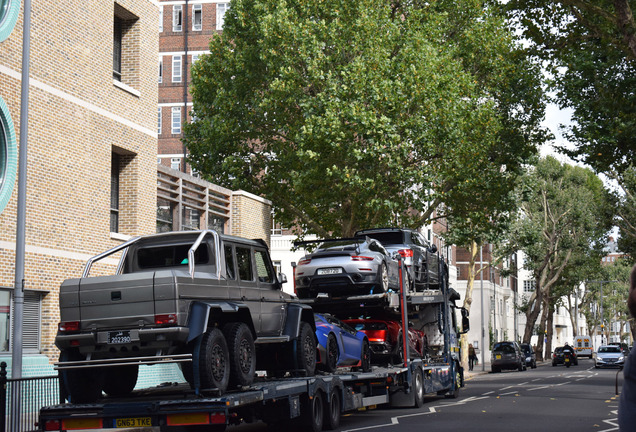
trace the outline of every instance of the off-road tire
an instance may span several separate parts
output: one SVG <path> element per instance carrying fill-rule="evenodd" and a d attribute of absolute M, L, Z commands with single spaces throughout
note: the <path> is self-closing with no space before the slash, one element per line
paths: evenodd
<path fill-rule="evenodd" d="M 230 375 L 230 362 L 229 353 L 225 337 L 219 328 L 211 328 L 201 336 L 199 355 L 199 373 L 200 385 L 202 389 L 216 389 L 219 394 L 223 394 L 228 388 Z"/>
<path fill-rule="evenodd" d="M 62 393 L 66 395 L 66 399 L 72 403 L 91 403 L 102 397 L 103 377 L 103 372 L 101 368 L 85 368 L 81 369 L 60 370 L 60 384 L 62 387 Z M 71 361 L 78 361 L 86 359 L 80 353 L 75 350 L 63 350 L 60 355 L 60 362 Z"/>
<path fill-rule="evenodd" d="M 305 376 L 311 376 L 315 375 L 316 365 L 316 342 L 315 335 L 310 324 L 306 322 L 301 322 L 299 336 L 295 343 L 295 348 L 294 352 L 296 368 L 304 371 Z"/>
<path fill-rule="evenodd" d="M 104 375 L 103 390 L 108 396 L 117 397 L 125 396 L 131 393 L 137 382 L 139 365 L 128 365 L 126 366 L 112 367 L 104 368 Z"/>
<path fill-rule="evenodd" d="M 256 368 L 256 360 L 254 340 L 253 336 L 249 328 L 245 323 L 237 322 L 224 325 L 223 332 L 227 343 L 230 362 L 230 374 L 229 387 L 242 387 L 251 385 L 254 381 Z"/>

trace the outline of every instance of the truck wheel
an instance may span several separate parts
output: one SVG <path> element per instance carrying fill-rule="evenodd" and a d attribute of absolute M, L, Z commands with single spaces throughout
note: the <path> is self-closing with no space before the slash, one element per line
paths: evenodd
<path fill-rule="evenodd" d="M 455 380 L 452 391 L 451 391 L 444 396 L 447 398 L 451 398 L 455 399 L 459 397 L 459 392 L 461 385 L 461 376 L 458 369 L 458 365 L 456 363 L 455 368 Z"/>
<path fill-rule="evenodd" d="M 371 369 L 371 352 L 369 343 L 367 339 L 366 338 L 363 342 L 362 348 L 361 359 L 361 368 L 363 372 L 369 372 Z"/>
<path fill-rule="evenodd" d="M 323 424 L 325 430 L 333 430 L 338 428 L 340 423 L 341 416 L 340 395 L 339 391 L 336 387 L 331 391 L 330 398 L 328 404 L 325 404 L 327 408 L 325 411 L 324 426 Z"/>
<path fill-rule="evenodd" d="M 252 384 L 254 380 L 256 367 L 254 339 L 248 326 L 244 323 L 237 322 L 228 324 L 224 327 L 224 333 L 228 346 L 230 362 L 230 386 L 248 386 Z"/>
<path fill-rule="evenodd" d="M 304 397 L 304 402 L 301 406 L 302 414 L 302 420 L 303 426 L 307 427 L 312 432 L 319 432 L 323 430 L 324 412 L 323 399 L 321 391 L 317 391 L 313 397 Z"/>
<path fill-rule="evenodd" d="M 423 375 L 421 369 L 417 368 L 413 376 L 414 405 L 415 408 L 422 408 L 424 401 L 424 394 Z"/>
<path fill-rule="evenodd" d="M 91 403 L 102 397 L 103 373 L 101 369 L 97 368 L 87 368 L 83 369 L 73 369 L 60 371 L 60 377 L 61 385 L 68 401 L 72 403 Z M 74 350 L 70 351 L 65 350 L 60 353 L 60 362 L 71 361 L 78 361 L 86 359 L 80 353 Z"/>
<path fill-rule="evenodd" d="M 130 365 L 126 366 L 104 368 L 104 378 L 103 389 L 106 394 L 110 396 L 117 397 L 125 396 L 132 392 L 136 384 L 138 376 L 138 365 Z"/>
<path fill-rule="evenodd" d="M 295 351 L 295 362 L 298 368 L 305 371 L 305 376 L 311 376 L 315 375 L 316 363 L 316 342 L 314 333 L 310 325 L 306 322 L 301 322 L 299 336 L 296 342 Z"/>
<path fill-rule="evenodd" d="M 220 395 L 226 391 L 229 382 L 230 372 L 230 363 L 228 349 L 226 341 L 221 331 L 217 328 L 212 328 L 202 335 L 199 358 L 199 368 L 200 384 L 202 389 L 217 389 Z"/>
<path fill-rule="evenodd" d="M 339 356 L 339 352 L 337 340 L 333 334 L 329 334 L 327 342 L 326 351 L 326 361 L 324 365 L 326 371 L 331 373 L 336 371 Z"/>

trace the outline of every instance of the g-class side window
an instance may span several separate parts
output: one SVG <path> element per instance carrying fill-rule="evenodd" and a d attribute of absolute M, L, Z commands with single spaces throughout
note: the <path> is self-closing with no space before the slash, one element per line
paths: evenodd
<path fill-rule="evenodd" d="M 226 268 L 227 278 L 232 280 L 236 280 L 236 272 L 233 257 L 232 246 L 228 245 L 224 245 L 224 251 Z"/>
<path fill-rule="evenodd" d="M 251 257 L 251 251 L 249 248 L 241 247 L 236 247 L 236 254 L 239 276 L 240 279 L 244 281 L 254 281 L 253 273 Z"/>
<path fill-rule="evenodd" d="M 274 283 L 274 275 L 273 271 L 272 266 L 265 251 L 257 250 L 255 252 L 255 257 L 257 273 L 258 278 L 260 282 L 270 283 Z"/>

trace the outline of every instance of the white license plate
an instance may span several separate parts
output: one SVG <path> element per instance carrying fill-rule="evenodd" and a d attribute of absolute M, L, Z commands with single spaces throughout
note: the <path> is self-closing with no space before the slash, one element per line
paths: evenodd
<path fill-rule="evenodd" d="M 128 331 L 117 331 L 115 332 L 108 332 L 108 343 L 111 344 L 121 344 L 130 343 L 131 341 L 130 332 Z"/>
<path fill-rule="evenodd" d="M 322 269 L 318 269 L 317 271 L 317 275 L 325 275 L 338 274 L 342 273 L 342 268 L 326 268 Z"/>

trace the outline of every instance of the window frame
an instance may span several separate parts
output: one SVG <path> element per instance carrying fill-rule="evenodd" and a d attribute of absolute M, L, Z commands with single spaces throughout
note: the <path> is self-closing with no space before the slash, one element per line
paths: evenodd
<path fill-rule="evenodd" d="M 162 5 L 160 6 L 159 7 L 159 32 L 163 32 L 164 30 L 163 24 L 164 16 L 164 6 Z"/>
<path fill-rule="evenodd" d="M 192 7 L 192 31 L 202 31 L 203 15 L 202 4 L 193 4 Z M 198 14 L 198 24 L 196 24 L 197 19 L 196 18 Z"/>
<path fill-rule="evenodd" d="M 158 135 L 161 135 L 162 131 L 162 107 L 158 107 L 158 127 L 157 131 Z"/>
<path fill-rule="evenodd" d="M 181 158 L 171 158 L 170 163 L 170 167 L 171 169 L 180 170 L 181 164 Z M 178 165 L 177 168 L 174 168 L 174 164 L 176 163 Z"/>
<path fill-rule="evenodd" d="M 181 32 L 183 28 L 183 9 L 182 5 L 173 5 L 172 16 L 172 28 L 173 32 Z"/>
<path fill-rule="evenodd" d="M 162 83 L 163 81 L 163 57 L 160 57 L 159 62 L 159 68 L 158 83 Z"/>
<path fill-rule="evenodd" d="M 0 160 L 1 165 L 0 170 L 0 214 L 2 213 L 11 198 L 17 176 L 17 166 L 18 162 L 17 145 L 14 124 L 11 117 L 9 109 L 0 95 L 0 147 L 1 145 L 0 154 L 4 155 L 4 160 Z"/>
<path fill-rule="evenodd" d="M 182 126 L 181 106 L 177 107 L 172 107 L 171 112 L 171 134 L 174 135 L 181 134 Z M 178 127 L 175 127 L 175 121 L 178 117 Z"/>
<path fill-rule="evenodd" d="M 182 82 L 182 65 L 183 67 L 182 55 L 173 55 L 172 58 L 172 80 L 170 80 L 174 83 L 178 83 Z M 178 64 L 178 67 L 176 67 L 176 64 Z M 174 73 L 177 72 L 178 70 L 178 73 Z"/>
<path fill-rule="evenodd" d="M 225 19 L 225 15 L 229 9 L 229 3 L 225 2 L 227 3 L 217 3 L 216 6 L 216 30 L 223 30 L 224 23 Z M 218 14 L 221 9 L 223 11 L 221 15 Z"/>

